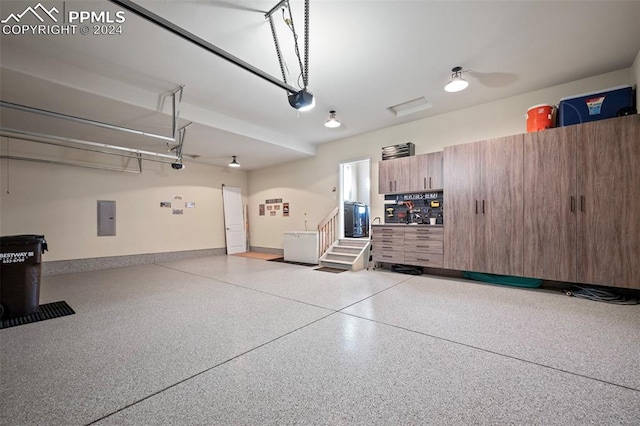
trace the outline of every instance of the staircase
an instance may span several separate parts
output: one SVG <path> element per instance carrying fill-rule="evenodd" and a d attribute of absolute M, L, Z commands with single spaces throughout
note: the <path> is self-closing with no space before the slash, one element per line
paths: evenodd
<path fill-rule="evenodd" d="M 320 266 L 356 271 L 364 268 L 368 266 L 370 246 L 370 240 L 362 238 L 343 238 L 334 242 L 329 248 L 321 257 L 319 261 Z"/>

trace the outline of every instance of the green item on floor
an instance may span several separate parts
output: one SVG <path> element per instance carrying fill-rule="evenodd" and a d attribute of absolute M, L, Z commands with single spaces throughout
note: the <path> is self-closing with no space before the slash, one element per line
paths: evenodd
<path fill-rule="evenodd" d="M 489 283 L 531 288 L 539 288 L 543 280 L 532 278 L 511 276 L 490 274 L 466 271 L 462 271 L 465 278 Z"/>

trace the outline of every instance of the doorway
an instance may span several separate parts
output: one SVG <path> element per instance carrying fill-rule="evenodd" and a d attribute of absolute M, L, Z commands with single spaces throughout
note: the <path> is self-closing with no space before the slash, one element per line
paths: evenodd
<path fill-rule="evenodd" d="M 243 204 L 243 200 L 241 188 L 237 187 L 231 187 L 223 185 L 222 189 L 226 244 L 227 246 L 227 254 L 243 253 L 247 251 L 246 234 L 244 223 Z"/>
<path fill-rule="evenodd" d="M 369 238 L 369 211 L 371 202 L 370 185 L 371 180 L 370 175 L 370 157 L 339 163 L 339 238 Z"/>

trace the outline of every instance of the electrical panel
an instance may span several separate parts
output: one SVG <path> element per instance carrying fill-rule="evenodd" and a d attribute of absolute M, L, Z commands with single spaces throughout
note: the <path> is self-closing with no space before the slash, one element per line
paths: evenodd
<path fill-rule="evenodd" d="M 97 200 L 97 236 L 116 236 L 116 201 Z"/>

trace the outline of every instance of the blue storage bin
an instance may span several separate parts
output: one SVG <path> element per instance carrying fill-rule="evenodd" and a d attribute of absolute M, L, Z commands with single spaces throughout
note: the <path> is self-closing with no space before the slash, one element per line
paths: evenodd
<path fill-rule="evenodd" d="M 588 93 L 572 97 L 562 98 L 560 102 L 558 110 L 559 118 L 559 126 L 565 126 L 615 117 L 620 113 L 626 109 L 632 109 L 634 104 L 633 90 L 631 86 L 620 86 L 605 91 Z"/>

